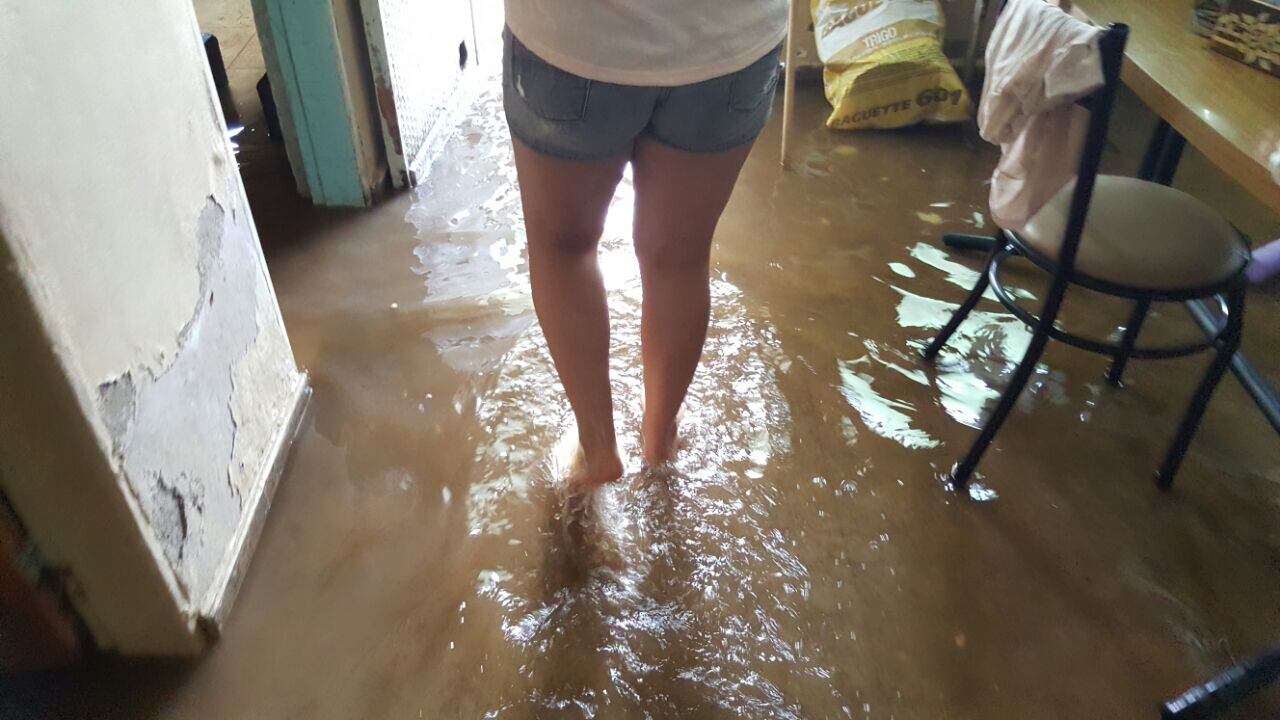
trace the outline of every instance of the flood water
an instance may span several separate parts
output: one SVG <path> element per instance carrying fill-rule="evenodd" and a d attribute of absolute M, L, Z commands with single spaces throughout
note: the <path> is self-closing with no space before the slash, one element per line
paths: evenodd
<path fill-rule="evenodd" d="M 613 318 L 613 382 L 626 476 L 580 508 L 567 500 L 558 476 L 571 419 L 531 307 L 515 173 L 496 86 L 487 84 L 423 186 L 365 212 L 257 213 L 295 353 L 312 376 L 314 399 L 226 634 L 207 659 L 186 666 L 112 665 L 21 686 L 23 709 L 48 716 L 202 718 L 1154 718 L 1156 703 L 1229 664 L 1280 642 L 1280 447 L 1233 380 L 1224 381 L 1172 494 L 1157 492 L 1151 478 L 1204 360 L 1133 364 L 1124 390 L 1105 385 L 1103 359 L 1054 345 L 967 494 L 951 492 L 941 477 L 963 451 L 1029 339 L 1026 330 L 995 302 L 983 302 L 933 369 L 916 355 L 965 294 L 981 259 L 950 253 L 938 240 L 944 231 L 988 231 L 983 183 L 995 156 L 962 127 L 836 136 L 817 127 L 824 111 L 817 87 L 801 93 L 796 168 L 779 169 L 777 118 L 759 142 L 718 232 L 713 259 L 712 322 L 704 359 L 687 401 L 687 445 L 669 473 L 640 470 L 640 283 L 629 239 L 632 187 L 624 180 L 612 207 L 600 254 Z M 1118 331 L 1127 308 L 1082 293 L 1069 299 L 1066 323 L 1105 335 Z M 1262 296 L 1249 325 L 1251 342 L 1274 347 L 1280 333 L 1275 297 Z M 1165 308 L 1150 325 L 1153 336 L 1186 334 L 1192 328 L 1179 308 Z M 1033 272 L 1013 272 L 1010 281 L 1031 302 L 1043 286 Z M 1243 718 L 1277 706 L 1266 695 Z"/>

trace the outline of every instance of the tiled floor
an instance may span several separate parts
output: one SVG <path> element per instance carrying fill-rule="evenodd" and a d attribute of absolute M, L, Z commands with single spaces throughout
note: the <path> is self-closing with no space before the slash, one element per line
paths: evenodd
<path fill-rule="evenodd" d="M 228 78 L 229 91 L 222 95 L 222 107 L 236 147 L 237 160 L 247 187 L 258 194 L 259 204 L 271 204 L 276 198 L 287 199 L 295 193 L 292 188 L 292 174 L 282 143 L 269 139 L 262 106 L 257 91 L 257 84 L 267 71 L 248 0 L 196 0 L 194 4 L 200 29 L 218 38 Z"/>
<path fill-rule="evenodd" d="M 196 0 L 194 4 L 200 29 L 218 37 L 227 70 L 238 69 L 249 71 L 264 69 L 260 46 L 257 39 L 253 14 L 249 3 L 244 0 Z"/>

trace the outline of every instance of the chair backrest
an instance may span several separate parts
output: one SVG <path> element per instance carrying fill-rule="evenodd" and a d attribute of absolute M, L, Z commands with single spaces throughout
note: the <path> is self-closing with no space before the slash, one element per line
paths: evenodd
<path fill-rule="evenodd" d="M 1078 102 L 1090 111 L 1090 119 L 1078 167 L 1075 187 L 1065 228 L 1065 235 L 1058 258 L 1058 275 L 1068 277 L 1073 273 L 1075 261 L 1105 146 L 1115 96 L 1121 82 L 1120 77 L 1129 31 L 1127 24 L 1112 24 L 1099 36 L 1099 49 L 1104 78 L 1104 85 Z"/>

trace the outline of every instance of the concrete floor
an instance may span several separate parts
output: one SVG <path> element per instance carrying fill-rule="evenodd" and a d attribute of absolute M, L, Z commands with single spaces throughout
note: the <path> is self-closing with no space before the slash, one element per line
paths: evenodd
<path fill-rule="evenodd" d="M 957 496 L 941 480 L 1026 345 L 1021 325 L 987 301 L 934 369 L 914 357 L 962 296 L 980 259 L 946 252 L 940 234 L 986 227 L 984 183 L 996 156 L 965 127 L 835 135 L 819 127 L 826 108 L 818 87 L 801 88 L 797 168 L 780 171 L 776 117 L 754 151 L 716 237 L 712 337 L 689 400 L 689 445 L 669 477 L 640 473 L 634 439 L 639 420 L 638 281 L 628 243 L 630 186 L 620 187 L 601 252 L 615 320 L 614 377 L 628 476 L 604 493 L 587 539 L 568 537 L 560 524 L 557 447 L 569 419 L 529 303 L 517 189 L 495 84 L 490 78 L 424 185 L 366 211 L 318 211 L 293 198 L 280 158 L 241 162 L 295 352 L 314 380 L 315 397 L 227 632 L 207 658 L 195 663 L 99 663 L 81 672 L 10 680 L 0 702 L 3 717 L 324 718 L 726 717 L 951 718 L 1155 717 L 1156 703 L 1236 660 L 1280 643 L 1280 445 L 1233 379 L 1223 383 L 1172 493 L 1157 492 L 1150 478 L 1204 360 L 1134 363 L 1124 390 L 1103 384 L 1104 360 L 1055 344 L 986 461 L 973 492 Z M 1280 234 L 1280 225 L 1193 155 L 1178 178 L 1254 233 Z M 1252 296 L 1247 342 L 1256 362 L 1279 381 L 1280 301 L 1264 289 Z M 1123 305 L 1080 292 L 1069 297 L 1067 324 L 1106 335 L 1124 321 Z M 1149 117 L 1129 99 L 1113 134 L 1112 168 L 1132 169 Z M 1153 339 L 1193 332 L 1179 308 L 1164 308 L 1150 327 Z M 1280 693 L 1266 694 L 1235 718 L 1280 712 Z M 1024 294 L 1039 297 L 1044 284 L 1029 270 L 1011 275 Z"/>

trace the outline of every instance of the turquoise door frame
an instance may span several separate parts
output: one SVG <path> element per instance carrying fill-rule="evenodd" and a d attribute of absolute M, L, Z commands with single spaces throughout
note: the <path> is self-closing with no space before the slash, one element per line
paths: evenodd
<path fill-rule="evenodd" d="M 318 205 L 355 207 L 371 205 L 386 175 L 386 163 L 372 99 L 363 96 L 373 91 L 359 71 L 368 67 L 357 0 L 251 0 L 256 23 L 290 161 L 300 192 Z"/>

